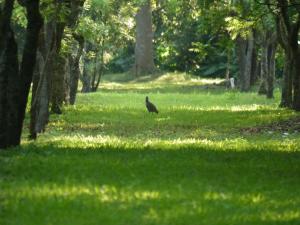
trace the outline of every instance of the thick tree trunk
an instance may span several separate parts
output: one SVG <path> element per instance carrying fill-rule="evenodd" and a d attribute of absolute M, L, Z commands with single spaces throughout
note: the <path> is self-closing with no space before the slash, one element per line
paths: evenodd
<path fill-rule="evenodd" d="M 57 23 L 56 19 L 54 19 L 43 26 L 44 28 L 40 35 L 41 37 L 41 41 L 39 45 L 39 67 L 37 70 L 37 75 L 34 81 L 33 87 L 34 91 L 32 99 L 31 108 L 30 134 L 30 138 L 34 139 L 37 137 L 37 133 L 40 133 L 44 131 L 49 120 L 49 108 L 51 95 L 53 100 L 52 108 L 54 112 L 59 113 L 61 112 L 60 108 L 65 88 L 57 89 L 57 87 L 64 87 L 65 73 L 58 72 L 59 66 L 57 66 L 56 61 L 59 55 L 60 47 L 65 24 L 63 23 Z M 68 23 L 70 27 L 74 27 L 83 4 L 85 0 L 81 0 L 77 1 L 55 1 L 57 11 L 61 9 L 61 4 L 66 4 L 66 7 L 71 9 L 68 19 Z M 60 97 L 55 97 L 57 93 L 51 93 L 51 88 L 53 88 L 54 92 L 57 91 Z"/>
<path fill-rule="evenodd" d="M 292 108 L 300 112 L 300 51 L 298 40 L 299 42 L 300 18 L 300 14 L 299 10 L 292 11 L 293 7 L 291 9 L 289 6 L 289 1 L 285 0 L 281 0 L 278 6 L 278 10 L 276 15 L 275 13 L 275 19 L 278 38 L 280 44 L 284 50 L 285 54 L 284 80 L 282 90 L 282 97 L 281 101 L 280 106 Z"/>
<path fill-rule="evenodd" d="M 50 93 L 51 88 L 50 86 L 53 73 L 55 50 L 53 47 L 55 44 L 54 37 L 55 25 L 52 21 L 46 24 L 45 24 L 40 33 L 40 39 L 37 58 L 37 64 L 35 70 L 35 77 L 33 81 L 33 85 L 30 115 L 31 113 L 30 122 L 30 139 L 36 139 L 38 133 L 43 132 L 49 120 L 49 115 Z"/>
<path fill-rule="evenodd" d="M 138 76 L 142 74 L 152 74 L 155 70 L 154 58 L 153 47 L 153 37 L 152 22 L 152 18 L 151 5 L 150 0 L 147 0 L 145 4 L 142 5 L 138 12 L 136 16 L 136 35 L 135 58 L 135 64 L 133 68 L 134 73 Z"/>
<path fill-rule="evenodd" d="M 240 37 L 238 37 L 237 42 L 237 51 L 239 70 L 239 78 L 238 82 L 240 90 L 246 92 L 244 91 L 249 91 L 251 86 L 251 74 L 253 63 L 252 61 L 253 59 L 254 39 L 252 34 L 251 32 L 246 40 L 245 40 Z"/>
<path fill-rule="evenodd" d="M 25 41 L 21 65 L 19 72 L 18 52 L 17 44 L 15 41 L 13 32 L 10 25 L 14 1 L 5 1 L 0 20 L 0 100 L 0 148 L 6 148 L 12 146 L 20 145 L 23 124 L 29 91 L 31 82 L 32 82 L 33 72 L 36 60 L 36 54 L 38 42 L 38 37 L 39 31 L 42 25 L 42 19 L 39 10 L 39 0 L 29 0 L 23 3 L 26 8 L 27 25 Z"/>
<path fill-rule="evenodd" d="M 18 106 L 20 90 L 18 88 L 20 84 L 20 76 L 18 68 L 19 68 L 17 46 L 14 36 L 13 30 L 11 29 L 10 22 L 13 9 L 14 1 L 5 1 L 3 11 L 0 20 L 0 79 L 0 149 L 18 145 L 20 141 L 19 134 L 22 127 L 19 127 L 19 110 Z"/>
<path fill-rule="evenodd" d="M 54 22 L 55 24 L 55 32 L 53 38 L 54 38 L 53 53 L 53 58 L 55 59 L 53 62 L 53 73 L 51 79 L 51 112 L 56 114 L 60 114 L 62 113 L 61 108 L 63 103 L 64 89 L 64 75 L 65 61 L 64 57 L 60 55 L 61 43 L 63 36 L 65 25 L 64 23 L 58 23 Z"/>

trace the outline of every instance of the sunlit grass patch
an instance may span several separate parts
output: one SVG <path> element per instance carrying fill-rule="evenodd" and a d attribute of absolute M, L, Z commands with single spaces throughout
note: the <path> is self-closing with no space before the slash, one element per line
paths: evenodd
<path fill-rule="evenodd" d="M 233 225 L 300 224 L 300 136 L 298 132 L 274 130 L 269 125 L 279 121 L 285 121 L 300 115 L 292 111 L 278 108 L 279 98 L 279 90 L 275 94 L 275 99 L 269 100 L 253 92 L 243 93 L 217 86 L 218 80 L 206 80 L 184 74 L 167 74 L 160 76 L 136 78 L 122 75 L 106 77 L 98 93 L 78 94 L 76 106 L 65 106 L 63 115 L 52 115 L 46 131 L 35 142 L 26 140 L 27 132 L 24 137 L 22 147 L 0 152 L 0 224 L 19 225 L 63 224 L 82 225 L 88 224 L 123 225 L 181 225 L 185 224 L 192 225 Z M 145 107 L 145 95 L 158 107 L 159 114 L 149 114 Z M 264 125 L 266 129 L 253 133 L 244 131 Z"/>

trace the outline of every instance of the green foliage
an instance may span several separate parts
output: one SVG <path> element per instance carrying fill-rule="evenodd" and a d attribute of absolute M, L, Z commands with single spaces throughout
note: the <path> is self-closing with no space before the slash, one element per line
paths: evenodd
<path fill-rule="evenodd" d="M 13 24 L 16 26 L 18 26 L 24 29 L 26 28 L 27 24 L 27 22 L 25 8 L 21 6 L 16 2 L 15 2 L 12 18 Z"/>
<path fill-rule="evenodd" d="M 54 21 L 58 23 L 62 23 L 66 22 L 70 13 L 70 9 L 67 4 L 67 3 L 63 1 L 49 0 L 42 0 L 40 4 L 41 5 L 40 8 L 42 14 L 45 22 L 47 22 Z"/>
<path fill-rule="evenodd" d="M 84 6 L 84 10 L 80 18 L 76 32 L 78 34 L 84 37 L 86 44 L 85 52 L 86 52 L 85 56 L 89 59 L 84 62 L 87 64 L 104 64 L 105 68 L 109 67 L 118 61 L 118 59 L 122 53 L 121 49 L 127 49 L 127 44 L 133 40 L 133 16 L 134 8 L 133 3 L 119 1 L 119 2 L 111 0 L 90 0 L 85 2 Z M 95 65 L 86 65 L 87 68 L 95 68 Z M 90 61 L 88 60 L 98 58 L 96 61 Z M 120 59 L 119 62 L 121 62 L 128 59 Z M 90 70 L 90 77 L 93 72 Z"/>

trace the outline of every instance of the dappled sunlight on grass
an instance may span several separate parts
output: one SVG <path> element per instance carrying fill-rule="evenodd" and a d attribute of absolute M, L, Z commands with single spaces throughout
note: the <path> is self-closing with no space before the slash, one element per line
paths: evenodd
<path fill-rule="evenodd" d="M 297 152 L 300 141 L 297 136 L 288 138 L 271 138 L 268 140 L 263 139 L 254 141 L 250 138 L 238 137 L 227 138 L 225 137 L 217 139 L 215 138 L 205 138 L 201 139 L 189 138 L 166 139 L 157 138 L 139 139 L 131 139 L 126 137 L 122 137 L 105 135 L 92 135 L 86 134 L 64 135 L 58 134 L 60 135 L 51 134 L 52 138 L 46 135 L 45 137 L 41 137 L 38 146 L 46 146 L 50 144 L 59 148 L 78 149 L 76 148 L 95 150 L 108 148 L 112 150 L 115 149 L 135 149 L 146 150 L 150 148 L 152 149 L 165 150 L 197 150 L 201 151 L 205 149 L 213 151 L 246 151 L 259 150 L 257 151 Z"/>
<path fill-rule="evenodd" d="M 63 115 L 53 115 L 45 132 L 39 136 L 37 141 L 30 141 L 26 138 L 28 134 L 28 120 L 25 126 L 25 135 L 23 139 L 22 147 L 0 152 L 0 224 L 17 225 L 63 224 L 82 225 L 184 225 L 271 225 L 275 224 L 288 225 L 300 223 L 300 134 L 297 130 L 273 129 L 272 124 L 299 116 L 299 113 L 277 107 L 279 102 L 279 90 L 275 94 L 275 99 L 269 100 L 254 93 L 240 93 L 217 86 L 221 80 L 206 80 L 184 74 L 169 74 L 137 78 L 121 74 L 117 76 L 105 77 L 99 92 L 79 95 L 75 106 L 65 106 Z M 149 114 L 145 107 L 145 95 L 158 107 L 159 114 Z M 264 129 L 254 129 L 262 125 Z"/>
<path fill-rule="evenodd" d="M 101 203 L 122 202 L 128 202 L 126 203 L 141 201 L 145 201 L 154 199 L 158 199 L 160 196 L 159 192 L 155 191 L 131 191 L 120 189 L 114 186 L 106 185 L 97 186 L 85 184 L 86 185 L 81 185 L 63 184 L 65 185 L 51 184 L 52 183 L 35 186 L 26 186 L 16 187 L 7 191 L 7 193 L 3 193 L 9 197 L 22 198 L 36 199 L 47 198 L 53 198 L 53 197 L 72 200 L 84 196 L 93 198 L 96 201 Z"/>

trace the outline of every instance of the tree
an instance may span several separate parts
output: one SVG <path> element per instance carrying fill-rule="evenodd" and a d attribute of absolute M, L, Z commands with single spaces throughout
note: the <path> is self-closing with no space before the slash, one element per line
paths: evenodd
<path fill-rule="evenodd" d="M 151 4 L 150 0 L 146 0 L 140 7 L 136 15 L 136 35 L 135 58 L 135 62 L 133 70 L 136 75 L 146 74 L 153 73 L 155 70 L 154 58 L 153 49 L 153 40 L 152 19 L 152 15 Z"/>
<path fill-rule="evenodd" d="M 107 0 L 109 1 L 90 0 L 86 2 L 82 16 L 80 19 L 76 33 L 85 39 L 83 44 L 84 48 L 82 60 L 83 64 L 83 72 L 81 78 L 82 84 L 82 92 L 94 92 L 98 89 L 102 76 L 106 70 L 107 66 L 114 54 L 124 48 L 125 48 L 125 44 L 129 39 L 133 39 L 130 30 L 132 27 L 132 14 L 133 9 L 132 5 L 122 1 Z"/>
<path fill-rule="evenodd" d="M 269 98 L 273 98 L 274 83 L 275 77 L 275 56 L 277 45 L 277 37 L 275 32 L 271 29 L 265 28 L 265 31 L 263 32 L 261 50 L 262 48 L 261 55 L 261 82 L 260 87 L 258 93 L 260 94 L 264 94 Z"/>
<path fill-rule="evenodd" d="M 19 2 L 22 6 L 26 8 L 26 12 L 27 24 L 24 48 L 21 62 L 18 58 L 18 46 L 15 39 L 13 30 L 11 27 L 11 18 L 14 6 L 14 1 L 6 0 L 0 5 L 0 85 L 0 148 L 6 148 L 12 146 L 20 145 L 23 123 L 25 116 L 26 106 L 36 60 L 36 52 L 38 44 L 38 38 L 40 29 L 42 25 L 42 18 L 39 9 L 39 0 L 24 0 Z M 18 69 L 20 65 L 20 70 Z"/>
<path fill-rule="evenodd" d="M 285 60 L 284 77 L 282 95 L 281 106 L 286 107 L 291 107 L 297 111 L 300 111 L 300 54 L 299 41 L 298 37 L 300 28 L 300 5 L 297 1 L 279 0 L 265 0 L 265 4 L 269 7 L 270 11 L 274 16 L 276 24 L 277 32 L 279 43 L 284 50 L 285 56 Z"/>
<path fill-rule="evenodd" d="M 49 120 L 49 107 L 51 102 L 51 111 L 54 113 L 60 114 L 64 98 L 64 86 L 66 70 L 66 57 L 61 52 L 62 42 L 66 26 L 72 27 L 78 17 L 80 10 L 79 10 L 83 3 L 83 1 L 55 1 L 42 6 L 45 17 L 45 22 L 40 34 L 37 58 L 38 62 L 38 66 L 36 67 L 34 79 L 33 81 L 30 124 L 30 139 L 36 139 L 38 133 L 43 132 Z"/>

